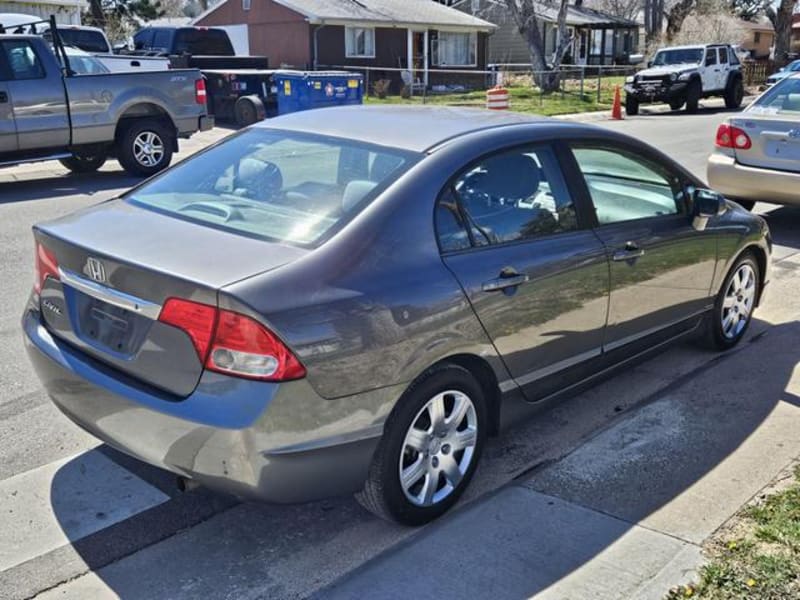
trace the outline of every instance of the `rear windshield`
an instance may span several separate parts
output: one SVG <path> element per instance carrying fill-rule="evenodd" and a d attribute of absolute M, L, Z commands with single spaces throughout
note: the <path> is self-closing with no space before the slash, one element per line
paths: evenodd
<path fill-rule="evenodd" d="M 392 181 L 409 168 L 416 158 L 414 154 L 344 139 L 259 128 L 247 130 L 180 164 L 125 196 L 129 202 L 177 217 L 253 237 L 310 246 L 318 245 L 329 234 L 356 215 Z"/>
<path fill-rule="evenodd" d="M 800 114 L 800 78 L 795 76 L 784 79 L 770 88 L 749 107 L 746 111 L 761 114 L 791 114 L 795 115 Z"/>
<path fill-rule="evenodd" d="M 102 33 L 97 31 L 69 29 L 58 29 L 59 35 L 64 45 L 76 47 L 87 52 L 105 53 L 109 53 L 110 50 Z M 43 36 L 47 39 L 53 37 L 49 31 Z"/>
<path fill-rule="evenodd" d="M 180 54 L 186 53 L 194 55 L 234 55 L 234 51 L 226 32 L 222 30 L 208 29 L 180 29 L 176 32 L 173 53 Z"/>

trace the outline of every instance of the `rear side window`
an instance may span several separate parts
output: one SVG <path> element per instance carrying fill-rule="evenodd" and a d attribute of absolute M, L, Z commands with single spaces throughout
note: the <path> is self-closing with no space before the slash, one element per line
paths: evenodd
<path fill-rule="evenodd" d="M 331 232 L 360 212 L 389 184 L 418 159 L 416 154 L 343 139 L 266 129 L 250 129 L 195 157 L 181 163 L 127 196 L 128 201 L 169 215 L 248 236 L 309 246 L 317 245 Z"/>
<path fill-rule="evenodd" d="M 66 29 L 59 29 L 58 33 L 64 45 L 76 47 L 87 52 L 98 53 L 110 53 L 111 51 L 106 42 L 105 38 L 101 32 L 90 30 Z M 52 38 L 52 33 L 48 37 Z"/>
<path fill-rule="evenodd" d="M 660 216 L 673 215 L 680 213 L 683 194 L 680 179 L 663 167 L 621 148 L 599 147 L 573 147 L 573 153 L 586 183 L 600 225 Z"/>
<path fill-rule="evenodd" d="M 156 29 L 154 34 L 152 44 L 152 48 L 157 50 L 166 51 L 170 51 L 171 32 L 170 30 L 160 29 L 161 30 Z"/>
<path fill-rule="evenodd" d="M 194 55 L 233 55 L 234 53 L 232 46 L 225 30 L 211 29 L 179 29 L 176 33 L 174 48 L 174 53 L 179 54 L 186 53 Z"/>
<path fill-rule="evenodd" d="M 728 53 L 727 48 L 723 47 L 719 47 L 719 60 L 720 64 L 727 64 L 728 62 Z"/>
<path fill-rule="evenodd" d="M 442 251 L 458 250 L 472 245 L 481 246 L 513 242 L 578 229 L 577 218 L 574 205 L 565 185 L 555 156 L 549 147 L 517 149 L 490 156 L 475 163 L 462 172 L 439 199 L 436 213 L 437 231 Z"/>
<path fill-rule="evenodd" d="M 45 71 L 38 56 L 29 42 L 22 40 L 4 40 L 2 46 L 5 54 L 12 78 L 16 80 L 25 80 L 45 78 Z"/>

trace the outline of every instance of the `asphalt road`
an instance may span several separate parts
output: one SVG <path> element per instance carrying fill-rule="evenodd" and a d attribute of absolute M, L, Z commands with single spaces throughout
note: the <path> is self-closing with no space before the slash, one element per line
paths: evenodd
<path fill-rule="evenodd" d="M 32 283 L 31 225 L 114 196 L 133 183 L 114 162 L 93 176 L 70 176 L 57 165 L 45 163 L 0 171 L 0 236 L 4 256 L 0 264 L 0 359 L 4 365 L 0 373 L 0 598 L 121 598 L 300 598 L 324 590 L 399 542 L 425 533 L 385 523 L 365 512 L 349 497 L 298 506 L 267 506 L 242 503 L 201 489 L 179 493 L 171 475 L 124 457 L 73 426 L 47 400 L 25 359 L 18 321 Z M 715 356 L 683 344 L 557 406 L 547 408 L 500 439 L 490 440 L 482 465 L 464 502 L 468 503 L 541 466 L 563 458 L 601 430 L 642 407 L 670 386 L 692 377 Z M 701 176 L 722 113 L 711 110 L 696 115 L 660 114 L 602 123 L 652 143 Z M 767 215 L 776 241 L 776 259 L 786 259 L 798 253 L 800 210 L 758 204 L 757 210 Z M 785 297 L 796 297 L 800 289 L 794 270 L 775 270 Z M 224 135 L 218 130 L 197 136 L 184 145 L 181 157 Z M 767 323 L 754 323 L 751 336 L 770 328 Z"/>

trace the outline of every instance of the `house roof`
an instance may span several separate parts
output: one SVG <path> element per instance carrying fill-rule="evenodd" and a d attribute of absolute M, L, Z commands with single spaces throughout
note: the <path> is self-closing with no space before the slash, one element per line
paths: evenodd
<path fill-rule="evenodd" d="M 431 0 L 272 0 L 306 17 L 310 23 L 319 24 L 323 23 L 336 24 L 362 23 L 372 25 L 415 26 L 449 27 L 489 31 L 497 27 L 494 24 Z M 229 0 L 224 0 L 194 19 L 194 24 Z"/>
<path fill-rule="evenodd" d="M 770 20 L 766 18 L 762 18 L 756 21 L 747 21 L 741 20 L 740 25 L 745 28 L 754 31 L 763 31 L 774 32 L 775 30 L 773 25 Z"/>

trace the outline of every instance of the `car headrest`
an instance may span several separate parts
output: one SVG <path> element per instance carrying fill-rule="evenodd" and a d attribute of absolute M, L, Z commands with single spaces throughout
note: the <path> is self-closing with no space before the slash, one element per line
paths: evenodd
<path fill-rule="evenodd" d="M 365 180 L 353 180 L 348 183 L 344 190 L 342 198 L 342 210 L 347 213 L 358 204 L 376 187 L 377 183 L 373 181 Z"/>
<path fill-rule="evenodd" d="M 483 190 L 493 196 L 509 199 L 525 199 L 535 194 L 539 187 L 541 181 L 540 168 L 532 157 L 522 154 L 503 154 L 488 159 L 481 164 L 486 173 L 480 180 L 480 185 Z"/>
<path fill-rule="evenodd" d="M 273 163 L 252 157 L 248 157 L 243 159 L 239 162 L 236 185 L 236 187 L 243 187 L 264 196 L 272 194 L 282 189 L 283 185 L 283 179 L 280 169 Z"/>

